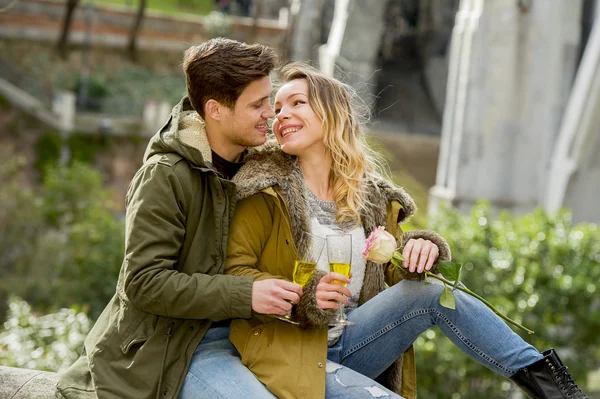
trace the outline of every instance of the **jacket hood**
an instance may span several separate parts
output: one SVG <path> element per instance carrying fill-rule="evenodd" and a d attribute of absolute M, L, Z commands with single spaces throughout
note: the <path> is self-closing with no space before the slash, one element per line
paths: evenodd
<path fill-rule="evenodd" d="M 151 156 L 161 153 L 170 153 L 175 152 L 184 158 L 193 165 L 200 167 L 208 167 L 212 160 L 211 150 L 207 136 L 204 121 L 194 109 L 186 95 L 172 110 L 170 117 L 163 127 L 152 137 L 146 149 L 144 156 L 144 161 L 148 160 Z"/>
<path fill-rule="evenodd" d="M 295 185 L 294 194 L 307 200 L 304 187 L 303 175 L 299 160 L 295 157 L 284 153 L 276 141 L 270 141 L 262 146 L 250 150 L 244 159 L 245 163 L 233 179 L 238 189 L 238 199 L 246 198 L 268 187 L 277 186 L 284 191 L 290 191 Z M 402 206 L 404 214 L 399 217 L 399 222 L 407 221 L 417 210 L 416 204 L 410 195 L 402 188 L 378 176 L 368 176 L 367 182 L 368 202 L 375 203 L 382 199 L 386 202 L 393 200 L 398 200 Z"/>

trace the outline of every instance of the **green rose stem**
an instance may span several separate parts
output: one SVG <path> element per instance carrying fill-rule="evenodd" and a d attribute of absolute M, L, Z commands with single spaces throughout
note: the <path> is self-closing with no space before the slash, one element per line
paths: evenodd
<path fill-rule="evenodd" d="M 459 280 L 462 268 L 462 264 L 449 261 L 439 261 L 439 267 L 442 277 L 429 271 L 425 271 L 425 276 L 436 279 L 444 283 L 444 290 L 441 295 L 440 300 L 441 305 L 448 308 L 455 309 L 455 298 L 449 286 L 464 292 L 478 299 L 494 312 L 494 313 L 507 322 L 525 331 L 529 334 L 535 333 L 499 312 L 493 305 L 483 298 L 469 289 Z M 390 262 L 403 273 L 408 273 L 408 271 L 402 267 L 402 262 L 405 260 L 401 253 L 399 248 L 394 251 Z M 451 278 L 452 280 L 446 279 Z"/>
<path fill-rule="evenodd" d="M 455 288 L 468 294 L 478 299 L 482 302 L 489 308 L 497 315 L 507 322 L 515 326 L 524 330 L 529 334 L 534 334 L 534 331 L 528 329 L 522 325 L 504 315 L 497 310 L 493 305 L 483 298 L 466 287 L 461 281 L 457 282 L 461 285 L 456 285 L 454 283 L 428 271 L 425 274 L 429 277 L 434 278 L 445 283 L 446 284 L 455 286 Z"/>

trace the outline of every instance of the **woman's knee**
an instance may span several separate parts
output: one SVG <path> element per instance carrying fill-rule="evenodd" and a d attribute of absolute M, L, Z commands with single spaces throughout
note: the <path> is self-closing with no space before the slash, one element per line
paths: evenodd
<path fill-rule="evenodd" d="M 439 302 L 439 297 L 443 289 L 443 285 L 433 282 L 429 282 L 418 280 L 403 280 L 392 287 L 401 298 L 403 300 L 413 300 L 417 301 L 426 307 L 434 306 L 435 304 Z"/>

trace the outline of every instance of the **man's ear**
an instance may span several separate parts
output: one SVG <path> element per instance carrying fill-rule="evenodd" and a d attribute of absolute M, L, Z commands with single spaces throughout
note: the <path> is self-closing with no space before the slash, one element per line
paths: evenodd
<path fill-rule="evenodd" d="M 223 105 L 219 103 L 219 102 L 213 99 L 209 99 L 205 104 L 205 115 L 207 118 L 209 117 L 215 120 L 220 121 L 223 115 Z"/>

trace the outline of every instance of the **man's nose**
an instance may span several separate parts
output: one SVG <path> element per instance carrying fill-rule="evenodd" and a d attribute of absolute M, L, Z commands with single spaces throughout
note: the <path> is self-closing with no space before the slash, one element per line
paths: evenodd
<path fill-rule="evenodd" d="M 273 108 L 270 104 L 268 108 L 265 112 L 263 116 L 268 119 L 274 118 L 275 117 L 275 113 Z"/>

